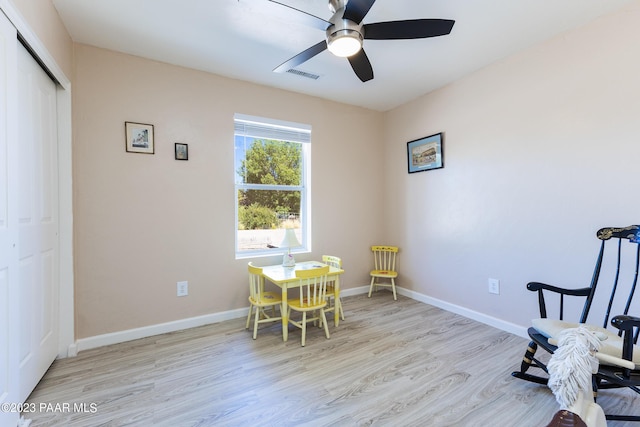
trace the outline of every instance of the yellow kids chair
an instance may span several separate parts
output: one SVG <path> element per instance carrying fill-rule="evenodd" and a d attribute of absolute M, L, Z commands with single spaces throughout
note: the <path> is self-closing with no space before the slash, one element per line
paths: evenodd
<path fill-rule="evenodd" d="M 310 322 L 314 322 L 319 320 L 324 327 L 326 338 L 330 338 L 325 312 L 325 308 L 327 304 L 326 297 L 326 283 L 329 266 L 303 270 L 295 270 L 295 274 L 299 281 L 300 294 L 298 298 L 288 300 L 288 312 L 289 322 L 302 330 L 302 336 L 301 345 L 305 347 L 306 333 L 306 324 Z M 297 311 L 302 313 L 302 318 L 299 322 L 291 319 L 291 310 Z M 307 317 L 307 313 L 311 313 L 311 317 Z"/>
<path fill-rule="evenodd" d="M 368 296 L 371 297 L 372 290 L 376 287 L 380 286 L 385 287 L 389 287 L 392 289 L 394 300 L 397 300 L 395 284 L 395 278 L 397 278 L 398 274 L 396 270 L 396 256 L 398 252 L 398 247 L 392 246 L 372 246 L 371 249 L 374 255 L 374 269 L 370 272 L 371 280 Z M 389 280 L 386 282 L 380 282 L 381 278 L 383 280 Z"/>
<path fill-rule="evenodd" d="M 264 292 L 264 278 L 262 274 L 262 268 L 254 266 L 251 262 L 248 266 L 250 293 L 249 299 L 250 305 L 246 325 L 248 330 L 252 313 L 255 306 L 255 314 L 253 336 L 254 341 L 257 337 L 258 324 L 267 322 L 280 321 L 282 317 L 276 317 L 275 307 L 281 305 L 282 301 L 281 294 L 277 292 Z M 264 309 L 270 307 L 272 308 L 272 315 L 267 314 Z"/>

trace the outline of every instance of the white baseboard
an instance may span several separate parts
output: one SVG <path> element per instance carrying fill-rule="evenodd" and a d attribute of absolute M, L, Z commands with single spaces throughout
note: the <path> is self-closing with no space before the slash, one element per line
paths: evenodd
<path fill-rule="evenodd" d="M 79 351 L 86 350 L 161 334 L 220 322 L 247 316 L 249 307 L 200 316 L 159 324 L 80 339 L 68 347 L 68 357 L 75 357 Z M 527 338 L 527 328 L 478 312 L 412 291 L 397 286 L 397 292 L 402 295 L 424 303 L 429 304 L 516 335 Z M 344 297 L 368 293 L 369 285 L 346 289 L 340 294 Z"/>
<path fill-rule="evenodd" d="M 78 352 L 78 348 L 77 341 L 69 345 L 68 348 L 66 357 L 73 357 L 77 356 Z"/>
<path fill-rule="evenodd" d="M 362 294 L 368 293 L 369 288 L 369 284 L 365 286 L 358 287 L 356 288 L 352 288 L 340 291 L 340 295 L 344 297 Z"/>
<path fill-rule="evenodd" d="M 473 310 L 453 304 L 409 290 L 397 287 L 398 293 L 413 299 L 442 309 L 488 325 L 524 338 L 529 338 L 526 328 Z"/>
<path fill-rule="evenodd" d="M 80 351 L 91 349 L 113 344 L 124 342 L 156 335 L 171 332 L 192 328 L 247 316 L 249 308 L 245 308 L 216 313 L 159 324 L 111 333 L 80 339 L 76 341 L 74 350 L 76 354 Z M 73 344 L 69 348 L 69 354 L 71 355 Z"/>

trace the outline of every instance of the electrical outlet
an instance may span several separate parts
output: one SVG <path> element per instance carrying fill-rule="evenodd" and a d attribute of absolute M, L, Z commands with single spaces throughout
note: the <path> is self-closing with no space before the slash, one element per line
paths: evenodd
<path fill-rule="evenodd" d="M 497 279 L 488 278 L 488 292 L 492 294 L 500 294 L 500 281 Z"/>
<path fill-rule="evenodd" d="M 179 281 L 181 282 L 177 282 L 177 296 L 179 297 L 188 295 L 188 281 Z"/>

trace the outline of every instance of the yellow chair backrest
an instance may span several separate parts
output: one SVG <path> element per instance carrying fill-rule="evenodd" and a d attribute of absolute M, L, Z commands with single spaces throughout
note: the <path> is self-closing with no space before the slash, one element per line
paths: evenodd
<path fill-rule="evenodd" d="M 341 258 L 337 257 L 338 256 L 323 255 L 322 258 L 323 263 L 336 268 L 342 268 L 342 262 Z"/>
<path fill-rule="evenodd" d="M 264 291 L 264 278 L 262 273 L 264 269 L 254 266 L 251 262 L 248 265 L 249 280 L 250 288 L 250 296 L 254 301 L 259 302 L 262 300 L 262 294 Z"/>
<path fill-rule="evenodd" d="M 380 270 L 395 271 L 396 259 L 396 255 L 398 251 L 398 247 L 392 246 L 372 246 L 371 249 L 374 255 L 374 262 L 375 270 Z"/>
<path fill-rule="evenodd" d="M 295 270 L 295 274 L 298 279 L 300 279 L 300 307 L 308 307 L 326 305 L 326 287 L 327 275 L 329 271 L 329 266 L 323 266 L 325 267 L 303 270 Z"/>

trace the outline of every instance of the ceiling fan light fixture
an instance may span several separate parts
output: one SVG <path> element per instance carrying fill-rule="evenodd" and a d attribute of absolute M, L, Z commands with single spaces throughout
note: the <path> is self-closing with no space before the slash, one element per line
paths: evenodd
<path fill-rule="evenodd" d="M 373 68 L 363 49 L 364 38 L 376 40 L 396 40 L 421 39 L 446 35 L 450 33 L 455 21 L 443 19 L 413 19 L 362 24 L 364 19 L 376 0 L 328 0 L 329 9 L 333 14 L 328 21 L 274 0 L 270 1 L 287 7 L 291 10 L 305 14 L 307 22 L 312 17 L 312 25 L 325 31 L 325 39 L 299 53 L 275 68 L 274 72 L 282 73 L 292 69 L 307 61 L 326 50 L 339 57 L 346 57 L 357 77 L 363 82 L 373 79 Z"/>
<path fill-rule="evenodd" d="M 342 29 L 327 36 L 327 44 L 330 52 L 339 57 L 349 57 L 359 52 L 362 47 L 362 36 L 358 31 L 349 29 Z"/>

